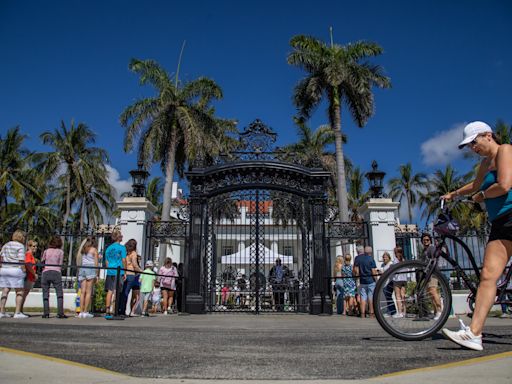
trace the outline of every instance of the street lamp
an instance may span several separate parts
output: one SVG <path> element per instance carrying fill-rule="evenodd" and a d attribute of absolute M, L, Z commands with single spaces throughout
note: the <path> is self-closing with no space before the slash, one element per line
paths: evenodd
<path fill-rule="evenodd" d="M 144 197 L 146 193 L 146 181 L 149 175 L 149 172 L 145 170 L 143 162 L 139 160 L 138 163 L 138 168 L 129 172 L 131 176 L 133 181 L 132 186 L 132 196 L 137 197 Z"/>
<path fill-rule="evenodd" d="M 385 172 L 378 170 L 378 166 L 377 162 L 373 159 L 372 166 L 372 171 L 366 173 L 366 177 L 368 180 L 370 185 L 371 197 L 374 198 L 379 198 L 384 197 L 382 192 L 383 188 L 383 179 L 385 175 Z"/>

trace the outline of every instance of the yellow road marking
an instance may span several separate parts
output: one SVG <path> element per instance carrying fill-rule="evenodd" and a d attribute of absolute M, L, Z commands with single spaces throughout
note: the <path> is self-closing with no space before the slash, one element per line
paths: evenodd
<path fill-rule="evenodd" d="M 429 367 L 412 369 L 408 370 L 391 373 L 378 376 L 373 379 L 390 377 L 403 375 L 420 372 L 424 372 L 455 367 L 462 366 L 494 360 L 508 357 L 512 357 L 512 351 L 510 352 L 506 352 L 490 355 L 455 362 Z"/>
<path fill-rule="evenodd" d="M 98 371 L 103 373 L 107 373 L 115 375 L 128 377 L 126 375 L 113 371 L 106 369 L 93 366 L 63 359 L 30 352 L 27 352 L 15 349 L 8 348 L 0 346 L 0 352 L 8 353 L 17 355 L 22 356 L 36 358 L 53 362 L 55 362 L 82 368 Z"/>

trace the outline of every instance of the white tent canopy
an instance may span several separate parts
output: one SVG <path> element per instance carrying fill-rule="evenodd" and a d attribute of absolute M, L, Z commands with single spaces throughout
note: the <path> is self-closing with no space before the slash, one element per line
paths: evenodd
<path fill-rule="evenodd" d="M 256 251 L 256 244 L 254 243 L 244 249 L 232 254 L 228 255 L 222 256 L 221 263 L 227 265 L 231 264 L 234 265 L 247 264 L 251 264 L 251 254 L 254 254 Z M 286 264 L 290 265 L 293 264 L 293 256 L 287 256 L 279 254 L 275 252 L 261 244 L 259 244 L 259 264 L 274 264 L 276 259 L 281 259 L 282 264 Z"/>

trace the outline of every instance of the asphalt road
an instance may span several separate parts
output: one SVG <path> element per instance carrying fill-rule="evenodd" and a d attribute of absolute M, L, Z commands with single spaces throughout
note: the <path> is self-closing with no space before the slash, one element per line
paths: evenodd
<path fill-rule="evenodd" d="M 362 379 L 403 370 L 430 366 L 512 350 L 512 319 L 490 319 L 486 328 L 483 353 L 463 349 L 439 336 L 420 342 L 404 342 L 393 338 L 382 331 L 375 320 L 334 316 L 286 315 L 231 315 L 161 316 L 150 318 L 133 318 L 122 321 L 107 321 L 103 319 L 42 319 L 38 316 L 26 320 L 0 319 L 0 346 L 62 358 L 140 377 L 216 379 Z M 449 326 L 457 327 L 456 320 L 450 319 Z"/>

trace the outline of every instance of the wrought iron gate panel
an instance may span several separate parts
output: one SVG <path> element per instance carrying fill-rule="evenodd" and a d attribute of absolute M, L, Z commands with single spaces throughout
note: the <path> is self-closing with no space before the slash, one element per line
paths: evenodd
<path fill-rule="evenodd" d="M 206 311 L 213 312 L 309 312 L 309 292 L 311 272 L 309 232 L 307 226 L 305 200 L 301 197 L 286 193 L 260 189 L 250 189 L 222 194 L 208 199 L 207 208 L 207 230 L 205 252 L 203 261 L 204 269 L 203 285 Z M 281 259 L 283 274 L 276 273 L 276 259 Z"/>

